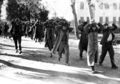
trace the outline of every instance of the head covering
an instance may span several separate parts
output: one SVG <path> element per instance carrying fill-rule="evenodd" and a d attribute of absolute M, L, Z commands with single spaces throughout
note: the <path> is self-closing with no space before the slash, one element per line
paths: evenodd
<path fill-rule="evenodd" d="M 108 26 L 108 23 L 105 23 L 104 26 Z"/>

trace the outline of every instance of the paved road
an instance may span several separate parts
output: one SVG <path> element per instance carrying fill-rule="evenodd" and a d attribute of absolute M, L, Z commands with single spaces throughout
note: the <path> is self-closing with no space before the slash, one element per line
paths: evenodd
<path fill-rule="evenodd" d="M 113 70 L 109 67 L 111 67 L 109 57 L 108 55 L 105 59 L 104 66 L 101 67 L 101 66 L 96 65 L 96 67 L 99 71 L 100 70 L 104 72 L 100 74 L 92 74 L 90 69 L 87 65 L 86 58 L 86 54 L 84 51 L 84 60 L 79 60 L 79 55 L 78 57 L 79 52 L 77 46 L 79 41 L 77 40 L 70 39 L 70 43 L 69 41 L 70 47 L 70 66 L 65 65 L 65 58 L 64 55 L 60 63 L 58 60 L 58 56 L 56 55 L 52 57 L 54 58 L 50 58 L 50 53 L 47 48 L 44 47 L 44 42 L 40 43 L 36 43 L 28 38 L 23 38 L 22 44 L 23 48 L 23 52 L 24 53 L 20 54 L 15 53 L 14 49 L 14 45 L 12 40 L 2 38 L 1 36 L 0 39 L 0 66 L 1 64 L 0 71 L 0 84 L 120 84 L 120 69 L 116 70 Z M 120 68 L 120 55 L 119 50 L 120 50 L 119 46 L 114 46 L 115 50 L 115 56 L 116 62 Z"/>

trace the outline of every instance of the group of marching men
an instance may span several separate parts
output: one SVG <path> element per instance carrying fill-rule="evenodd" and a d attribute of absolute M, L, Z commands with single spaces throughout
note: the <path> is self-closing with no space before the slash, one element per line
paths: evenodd
<path fill-rule="evenodd" d="M 111 63 L 111 65 L 112 69 L 116 69 L 118 68 L 115 63 L 114 56 L 113 42 L 115 38 L 114 32 L 113 31 L 118 28 L 117 27 L 114 23 L 112 24 L 104 23 L 106 24 L 97 23 L 93 20 L 90 22 L 80 22 L 78 29 L 82 32 L 81 33 L 79 45 L 80 54 L 79 55 L 81 60 L 83 58 L 82 53 L 84 50 L 87 51 L 87 60 L 88 66 L 90 66 L 93 72 L 93 73 L 97 73 L 98 71 L 95 70 L 95 63 L 98 63 L 99 63 L 100 66 L 102 66 L 104 59 L 107 53 L 108 52 L 109 52 Z M 101 40 L 100 43 L 102 45 L 102 49 L 101 49 L 102 51 L 100 57 L 99 62 L 98 61 L 98 51 L 99 53 L 98 48 L 98 33 L 102 33 L 103 35 Z"/>
<path fill-rule="evenodd" d="M 68 44 L 69 38 L 69 32 L 73 31 L 72 30 L 71 26 L 70 28 L 70 23 L 68 22 L 64 19 L 58 19 L 60 18 L 54 19 L 50 19 L 43 23 L 41 21 L 37 20 L 33 23 L 25 23 L 21 22 L 19 18 L 18 18 L 11 20 L 11 25 L 12 25 L 9 29 L 6 25 L 5 23 L 4 30 L 8 31 L 10 31 L 9 32 L 13 38 L 15 45 L 16 54 L 18 51 L 21 55 L 22 51 L 21 42 L 21 38 L 23 35 L 31 37 L 31 39 L 33 39 L 36 41 L 43 41 L 44 36 L 45 38 L 45 47 L 49 47 L 48 48 L 51 52 L 51 56 L 57 52 L 58 52 L 59 57 L 58 60 L 60 61 L 61 57 L 62 59 L 62 54 L 65 54 L 66 60 L 66 64 L 69 64 L 69 42 Z M 102 46 L 102 51 L 100 56 L 99 65 L 101 66 L 103 62 L 107 52 L 108 51 L 110 56 L 111 64 L 113 69 L 117 69 L 118 68 L 115 63 L 114 56 L 114 51 L 112 43 L 113 43 L 115 36 L 113 32 L 117 27 L 115 24 L 110 25 L 106 23 L 107 24 L 96 23 L 94 20 L 90 22 L 80 22 L 78 28 L 80 33 L 79 38 L 80 38 L 79 47 L 80 53 L 79 55 L 81 60 L 83 58 L 82 53 L 85 50 L 87 53 L 87 60 L 88 66 L 90 66 L 93 72 L 94 73 L 98 72 L 95 69 L 95 63 L 98 63 L 98 33 L 101 32 L 103 33 L 103 36 L 100 43 Z M 7 30 L 6 29 L 7 27 Z"/>

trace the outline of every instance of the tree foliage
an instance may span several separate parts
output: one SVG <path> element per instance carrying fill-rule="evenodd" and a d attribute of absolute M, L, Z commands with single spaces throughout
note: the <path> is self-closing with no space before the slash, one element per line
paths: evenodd
<path fill-rule="evenodd" d="M 19 17 L 19 13 L 18 10 L 19 6 L 17 2 L 15 1 L 17 0 L 8 0 L 8 4 L 7 11 L 8 16 L 7 19 L 10 20 L 15 19 L 13 18 Z"/>
<path fill-rule="evenodd" d="M 8 18 L 6 19 L 10 20 L 16 18 L 16 17 L 21 19 L 22 20 L 26 20 L 24 21 L 29 20 L 30 20 L 30 18 L 34 19 L 38 19 L 44 22 L 45 21 L 48 19 L 48 12 L 49 14 L 48 10 L 46 10 L 44 6 L 41 7 L 42 4 L 39 3 L 40 0 L 8 0 L 8 8 L 7 6 Z"/>
<path fill-rule="evenodd" d="M 0 15 L 1 13 L 1 8 L 3 1 L 4 0 L 0 0 Z"/>

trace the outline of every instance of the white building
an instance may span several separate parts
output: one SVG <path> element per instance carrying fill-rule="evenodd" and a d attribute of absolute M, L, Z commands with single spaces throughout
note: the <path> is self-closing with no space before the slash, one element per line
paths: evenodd
<path fill-rule="evenodd" d="M 102 22 L 100 23 L 110 22 L 114 22 L 118 24 L 120 24 L 120 0 L 100 0 L 101 2 L 96 3 L 95 6 L 95 18 L 96 22 Z M 89 15 L 90 17 L 88 7 L 87 0 L 76 0 L 76 9 L 78 20 L 85 20 L 85 22 L 88 18 L 89 20 Z"/>

